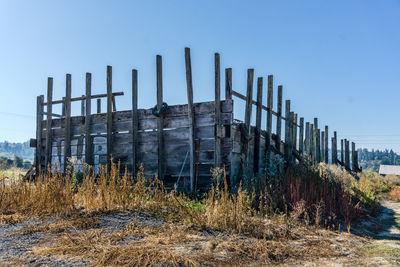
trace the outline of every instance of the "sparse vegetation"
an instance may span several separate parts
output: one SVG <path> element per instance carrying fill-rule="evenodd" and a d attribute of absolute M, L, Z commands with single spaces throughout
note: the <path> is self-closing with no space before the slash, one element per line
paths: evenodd
<path fill-rule="evenodd" d="M 0 182 L 0 223 L 16 223 L 32 219 L 42 219 L 37 223 L 30 224 L 11 235 L 21 235 L 42 232 L 57 236 L 56 241 L 42 242 L 32 248 L 33 254 L 89 258 L 94 265 L 148 265 L 157 264 L 186 265 L 245 264 L 249 263 L 258 264 L 280 263 L 317 258 L 339 257 L 342 252 L 330 248 L 336 244 L 333 238 L 339 234 L 324 229 L 340 229 L 341 221 L 345 221 L 349 229 L 352 220 L 357 219 L 368 210 L 374 208 L 377 202 L 376 195 L 383 187 L 372 177 L 362 173 L 359 181 L 337 168 L 322 165 L 314 169 L 301 165 L 292 167 L 281 173 L 277 170 L 267 184 L 267 189 L 261 192 L 239 186 L 237 193 L 229 193 L 224 170 L 214 170 L 216 183 L 203 198 L 197 199 L 175 190 L 168 192 L 161 181 L 145 177 L 142 167 L 134 178 L 125 173 L 121 178 L 118 164 L 112 164 L 110 170 L 102 168 L 97 176 L 87 165 L 80 176 L 74 173 L 63 176 L 49 171 L 33 181 L 17 179 Z M 111 231 L 99 227 L 99 216 L 116 212 L 141 212 L 166 221 L 160 226 L 146 226 L 133 219 L 122 229 Z M 347 242 L 367 242 L 352 236 Z M 217 234 L 209 234 L 211 230 Z"/>

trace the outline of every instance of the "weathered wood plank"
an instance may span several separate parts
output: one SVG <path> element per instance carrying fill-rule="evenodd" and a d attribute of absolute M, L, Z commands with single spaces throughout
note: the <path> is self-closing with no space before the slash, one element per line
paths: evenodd
<path fill-rule="evenodd" d="M 193 103 L 193 88 L 192 77 L 191 62 L 190 49 L 185 47 L 185 56 L 186 78 L 187 87 L 188 107 L 188 114 L 189 132 L 188 141 L 189 157 L 190 189 L 191 191 L 195 190 L 195 142 L 195 127 Z"/>
<path fill-rule="evenodd" d="M 299 136 L 299 152 L 303 159 L 304 159 L 304 119 L 302 116 L 300 119 Z"/>
<path fill-rule="evenodd" d="M 247 129 L 250 136 L 250 127 L 252 110 L 253 88 L 254 69 L 248 69 L 247 76 L 247 87 L 246 96 L 245 117 L 245 121 L 246 131 Z M 249 166 L 249 161 L 250 155 L 249 145 L 247 141 L 243 142 L 243 149 L 242 153 L 244 154 L 244 172 L 247 173 Z"/>
<path fill-rule="evenodd" d="M 329 162 L 328 146 L 329 142 L 329 134 L 328 127 L 326 124 L 325 129 L 325 139 L 324 143 L 325 141 L 324 152 L 324 160 L 327 165 Z"/>
<path fill-rule="evenodd" d="M 290 120 L 286 119 L 285 122 L 285 142 L 284 151 L 285 159 L 288 160 L 289 160 L 289 154 L 290 136 Z M 288 118 L 290 117 L 290 100 L 286 100 L 285 105 L 285 117 Z"/>
<path fill-rule="evenodd" d="M 345 165 L 348 170 L 350 170 L 350 157 L 349 142 L 346 138 L 345 141 Z"/>
<path fill-rule="evenodd" d="M 260 154 L 261 131 L 262 109 L 262 99 L 263 83 L 263 79 L 264 78 L 260 77 L 257 80 L 257 99 L 256 120 L 256 124 L 255 133 L 253 159 L 253 173 L 258 175 L 259 177 L 260 175 L 260 169 L 262 165 Z"/>
<path fill-rule="evenodd" d="M 97 112 L 98 114 L 101 113 L 101 99 L 97 99 Z"/>
<path fill-rule="evenodd" d="M 165 161 L 164 146 L 164 130 L 163 132 L 164 124 L 164 119 L 163 115 L 162 115 L 158 117 L 158 125 L 157 129 L 158 137 L 158 175 L 159 179 L 163 180 L 165 171 L 164 165 Z M 156 68 L 157 90 L 157 110 L 161 110 L 163 103 L 163 95 L 162 72 L 162 58 L 159 54 L 156 57 Z"/>
<path fill-rule="evenodd" d="M 221 102 L 220 75 L 220 56 L 217 52 L 214 56 L 215 79 L 215 158 L 215 167 L 220 167 L 221 165 L 221 139 L 222 135 L 221 114 Z"/>
<path fill-rule="evenodd" d="M 345 140 L 341 139 L 341 162 L 344 163 L 344 153 L 345 155 L 344 150 L 344 143 L 343 145 L 344 141 Z"/>
<path fill-rule="evenodd" d="M 51 146 L 52 140 L 51 131 L 47 131 L 46 134 L 46 140 L 45 161 L 45 168 L 47 168 L 51 163 L 51 159 L 52 155 Z M 48 103 L 52 103 L 53 93 L 53 78 L 49 77 L 47 83 L 48 83 L 47 92 L 47 99 Z M 48 104 L 47 107 L 47 120 L 46 129 L 50 129 L 51 128 L 52 120 L 52 104 Z"/>
<path fill-rule="evenodd" d="M 271 157 L 271 153 L 270 149 L 272 133 L 272 119 L 273 99 L 273 75 L 268 75 L 268 82 L 267 109 L 267 118 L 266 127 L 267 131 L 265 147 L 266 147 L 266 167 L 270 169 Z"/>
<path fill-rule="evenodd" d="M 137 162 L 138 160 L 137 155 L 138 133 L 138 79 L 138 74 L 136 69 L 133 69 L 132 72 L 132 147 L 131 145 L 132 152 L 131 150 L 132 156 L 132 171 L 133 175 L 136 175 L 137 171 Z"/>
<path fill-rule="evenodd" d="M 66 172 L 68 163 L 68 159 L 71 155 L 71 75 L 67 73 L 66 78 L 66 87 L 65 108 L 65 117 L 64 122 L 65 120 L 64 137 L 64 172 Z M 53 134 L 54 136 L 54 131 Z"/>
<path fill-rule="evenodd" d="M 42 125 L 41 123 L 43 119 L 44 97 L 45 96 L 41 95 L 37 97 L 36 122 L 36 140 L 35 159 L 36 173 L 36 177 L 38 177 L 41 169 L 42 167 L 42 163 L 41 159 L 42 157 L 41 153 L 42 143 Z"/>
<path fill-rule="evenodd" d="M 86 112 L 85 123 L 85 160 L 87 164 L 92 165 L 93 165 L 92 147 L 92 143 L 90 131 L 91 115 L 91 73 L 86 73 L 86 107 L 85 114 Z"/>
<path fill-rule="evenodd" d="M 225 99 L 228 100 L 232 100 L 232 68 L 226 68 L 225 71 Z"/>
<path fill-rule="evenodd" d="M 334 131 L 334 134 L 332 142 L 332 164 L 337 165 L 337 158 L 338 160 L 337 154 L 338 156 L 337 151 L 337 133 L 338 132 Z"/>
<path fill-rule="evenodd" d="M 112 148 L 112 124 L 113 126 L 112 113 L 112 68 L 111 66 L 107 66 L 107 81 L 106 79 L 107 87 L 107 164 L 110 164 L 110 160 L 112 156 L 111 154 Z"/>
<path fill-rule="evenodd" d="M 324 152 L 325 150 L 325 131 L 321 131 L 321 154 L 323 155 L 321 161 L 322 162 L 326 161 L 325 160 Z"/>

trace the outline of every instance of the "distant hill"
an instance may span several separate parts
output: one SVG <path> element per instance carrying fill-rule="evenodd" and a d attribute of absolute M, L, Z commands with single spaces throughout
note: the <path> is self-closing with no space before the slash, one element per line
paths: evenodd
<path fill-rule="evenodd" d="M 33 162 L 34 156 L 34 149 L 29 147 L 29 141 L 27 141 L 23 143 L 11 143 L 6 141 L 4 142 L 0 142 L 0 157 L 4 157 L 8 158 L 13 159 L 15 155 L 19 156 L 23 158 L 23 160 L 28 160 L 32 162 Z"/>

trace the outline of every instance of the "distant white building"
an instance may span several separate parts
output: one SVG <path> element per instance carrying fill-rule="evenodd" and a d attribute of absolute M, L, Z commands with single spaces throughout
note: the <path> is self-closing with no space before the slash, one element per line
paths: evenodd
<path fill-rule="evenodd" d="M 380 165 L 379 172 L 380 175 L 400 175 L 400 166 L 398 165 Z"/>

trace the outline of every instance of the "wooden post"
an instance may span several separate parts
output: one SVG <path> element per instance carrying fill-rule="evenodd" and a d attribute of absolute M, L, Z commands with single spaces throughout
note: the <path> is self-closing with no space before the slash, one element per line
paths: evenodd
<path fill-rule="evenodd" d="M 65 117 L 65 97 L 62 97 L 62 102 L 63 100 L 62 105 L 62 109 L 61 114 L 62 112 L 62 117 Z"/>
<path fill-rule="evenodd" d="M 304 118 L 302 117 L 300 118 L 299 135 L 299 152 L 302 158 L 303 160 L 304 158 L 304 127 Z"/>
<path fill-rule="evenodd" d="M 133 176 L 136 176 L 137 172 L 137 156 L 138 134 L 138 74 L 136 69 L 133 69 L 132 72 L 132 163 L 131 161 L 132 167 L 132 172 Z"/>
<path fill-rule="evenodd" d="M 185 48 L 185 56 L 186 78 L 187 87 L 188 107 L 189 131 L 189 144 L 190 166 L 190 190 L 193 191 L 195 190 L 195 179 L 196 175 L 195 170 L 196 172 L 195 165 L 195 131 L 194 127 L 195 123 L 194 120 L 193 97 L 193 89 L 192 76 L 191 63 L 190 48 Z"/>
<path fill-rule="evenodd" d="M 221 165 L 221 140 L 222 136 L 221 117 L 220 86 L 220 55 L 216 52 L 214 56 L 215 78 L 215 117 L 214 126 L 215 132 L 214 136 L 215 136 L 214 165 L 216 167 L 220 167 Z"/>
<path fill-rule="evenodd" d="M 350 157 L 349 142 L 346 138 L 345 141 L 345 165 L 348 170 L 350 170 Z"/>
<path fill-rule="evenodd" d="M 324 158 L 325 146 L 325 132 L 323 131 L 321 131 L 321 155 L 324 155 L 321 158 L 321 162 L 322 162 L 326 161 L 324 160 L 325 156 Z"/>
<path fill-rule="evenodd" d="M 266 162 L 267 166 L 265 166 L 269 169 L 270 168 L 271 158 L 271 150 L 270 146 L 271 146 L 272 126 L 272 119 L 273 99 L 273 75 L 268 75 L 268 85 L 267 106 L 267 125 L 266 146 Z"/>
<path fill-rule="evenodd" d="M 97 100 L 97 112 L 98 114 L 101 113 L 101 100 L 99 97 Z"/>
<path fill-rule="evenodd" d="M 353 142 L 351 143 L 352 147 L 352 153 L 351 151 L 352 159 L 352 170 L 356 172 L 357 172 L 356 154 L 355 145 L 355 143 Z"/>
<path fill-rule="evenodd" d="M 295 149 L 295 114 L 294 112 L 290 112 L 289 132 L 289 161 L 292 162 L 294 158 L 293 155 L 293 153 Z"/>
<path fill-rule="evenodd" d="M 326 124 L 325 129 L 325 140 L 324 155 L 325 163 L 328 164 L 329 162 L 328 146 L 329 140 L 328 126 Z"/>
<path fill-rule="evenodd" d="M 293 144 L 294 150 L 297 150 L 297 121 L 298 115 L 299 114 L 295 113 L 293 115 Z"/>
<path fill-rule="evenodd" d="M 286 160 L 290 161 L 289 160 L 289 149 L 290 137 L 289 133 L 290 129 L 290 100 L 286 100 L 285 105 L 285 138 L 284 153 Z"/>
<path fill-rule="evenodd" d="M 344 148 L 344 141 L 345 140 L 341 139 L 341 161 L 344 165 L 344 153 L 345 155 Z"/>
<path fill-rule="evenodd" d="M 85 114 L 86 112 L 85 119 L 85 160 L 88 165 L 93 165 L 93 157 L 92 142 L 90 129 L 91 119 L 91 73 L 86 73 L 86 107 Z"/>
<path fill-rule="evenodd" d="M 84 116 L 85 114 L 85 109 L 86 111 L 85 106 L 85 98 L 84 100 L 85 96 L 86 95 L 81 95 L 82 98 L 81 103 L 81 116 Z"/>
<path fill-rule="evenodd" d="M 53 87 L 53 78 L 49 77 L 48 79 L 47 98 L 47 114 L 46 133 L 46 137 L 45 158 L 45 165 L 46 171 L 49 165 L 51 165 L 52 149 L 52 112 L 53 114 L 52 109 Z"/>
<path fill-rule="evenodd" d="M 158 173 L 158 178 L 162 180 L 164 179 L 164 166 L 165 162 L 164 147 L 164 137 L 163 133 L 164 121 L 163 113 L 158 118 Z M 161 110 L 163 103 L 163 96 L 162 73 L 162 57 L 159 55 L 157 55 L 156 60 L 156 66 L 157 88 L 157 110 Z"/>
<path fill-rule="evenodd" d="M 66 87 L 65 108 L 65 127 L 64 132 L 65 130 L 64 145 L 64 173 L 66 173 L 67 168 L 68 164 L 68 160 L 71 156 L 71 74 L 66 74 Z"/>
<path fill-rule="evenodd" d="M 315 138 L 314 129 L 314 125 L 310 123 L 310 131 L 309 135 L 310 149 L 309 151 L 311 156 L 311 162 L 315 163 Z"/>
<path fill-rule="evenodd" d="M 315 160 L 318 164 L 320 161 L 320 134 L 318 132 L 318 118 L 314 118 L 314 126 L 315 144 Z"/>
<path fill-rule="evenodd" d="M 107 147 L 106 152 L 107 150 L 107 166 L 111 166 L 112 148 L 112 97 L 112 68 L 111 66 L 107 66 L 107 115 Z M 110 167 L 108 170 L 110 171 Z"/>
<path fill-rule="evenodd" d="M 310 123 L 308 122 L 306 122 L 305 131 L 305 140 L 304 151 L 304 155 L 308 157 L 310 153 L 309 152 L 310 145 L 309 138 L 310 130 L 309 132 L 310 128 Z"/>
<path fill-rule="evenodd" d="M 282 85 L 280 85 L 278 86 L 277 103 L 277 114 L 276 133 L 276 147 L 277 151 L 281 152 L 281 131 L 282 113 Z"/>
<path fill-rule="evenodd" d="M 337 164 L 337 158 L 338 160 L 337 155 L 337 134 L 335 130 L 334 133 L 332 147 L 332 164 L 338 165 Z"/>
<path fill-rule="evenodd" d="M 253 166 L 253 170 L 254 174 L 256 174 L 260 175 L 260 167 L 262 166 L 260 154 L 260 149 L 261 131 L 262 109 L 262 97 L 263 83 L 263 79 L 264 78 L 260 77 L 257 80 L 257 100 L 256 119 L 256 123 L 255 134 L 254 145 Z"/>
<path fill-rule="evenodd" d="M 246 97 L 245 118 L 245 124 L 249 137 L 251 134 L 251 129 L 250 122 L 251 124 L 252 105 L 253 91 L 253 87 L 254 69 L 248 69 L 247 76 L 247 88 Z M 246 140 L 243 145 L 244 149 L 243 153 L 245 154 L 245 161 L 244 159 L 245 167 L 245 173 L 247 173 L 249 165 L 249 151 L 250 153 L 249 146 L 249 140 Z"/>
<path fill-rule="evenodd" d="M 40 169 L 42 168 L 42 132 L 43 110 L 44 97 L 44 95 L 37 96 L 37 100 L 36 121 L 36 144 L 35 159 L 36 177 L 38 177 L 40 173 Z"/>
<path fill-rule="evenodd" d="M 231 100 L 232 98 L 232 68 L 226 68 L 225 71 L 225 99 L 227 100 Z"/>
<path fill-rule="evenodd" d="M 116 106 L 115 96 L 113 94 L 112 99 L 113 111 L 116 112 L 117 111 Z"/>

